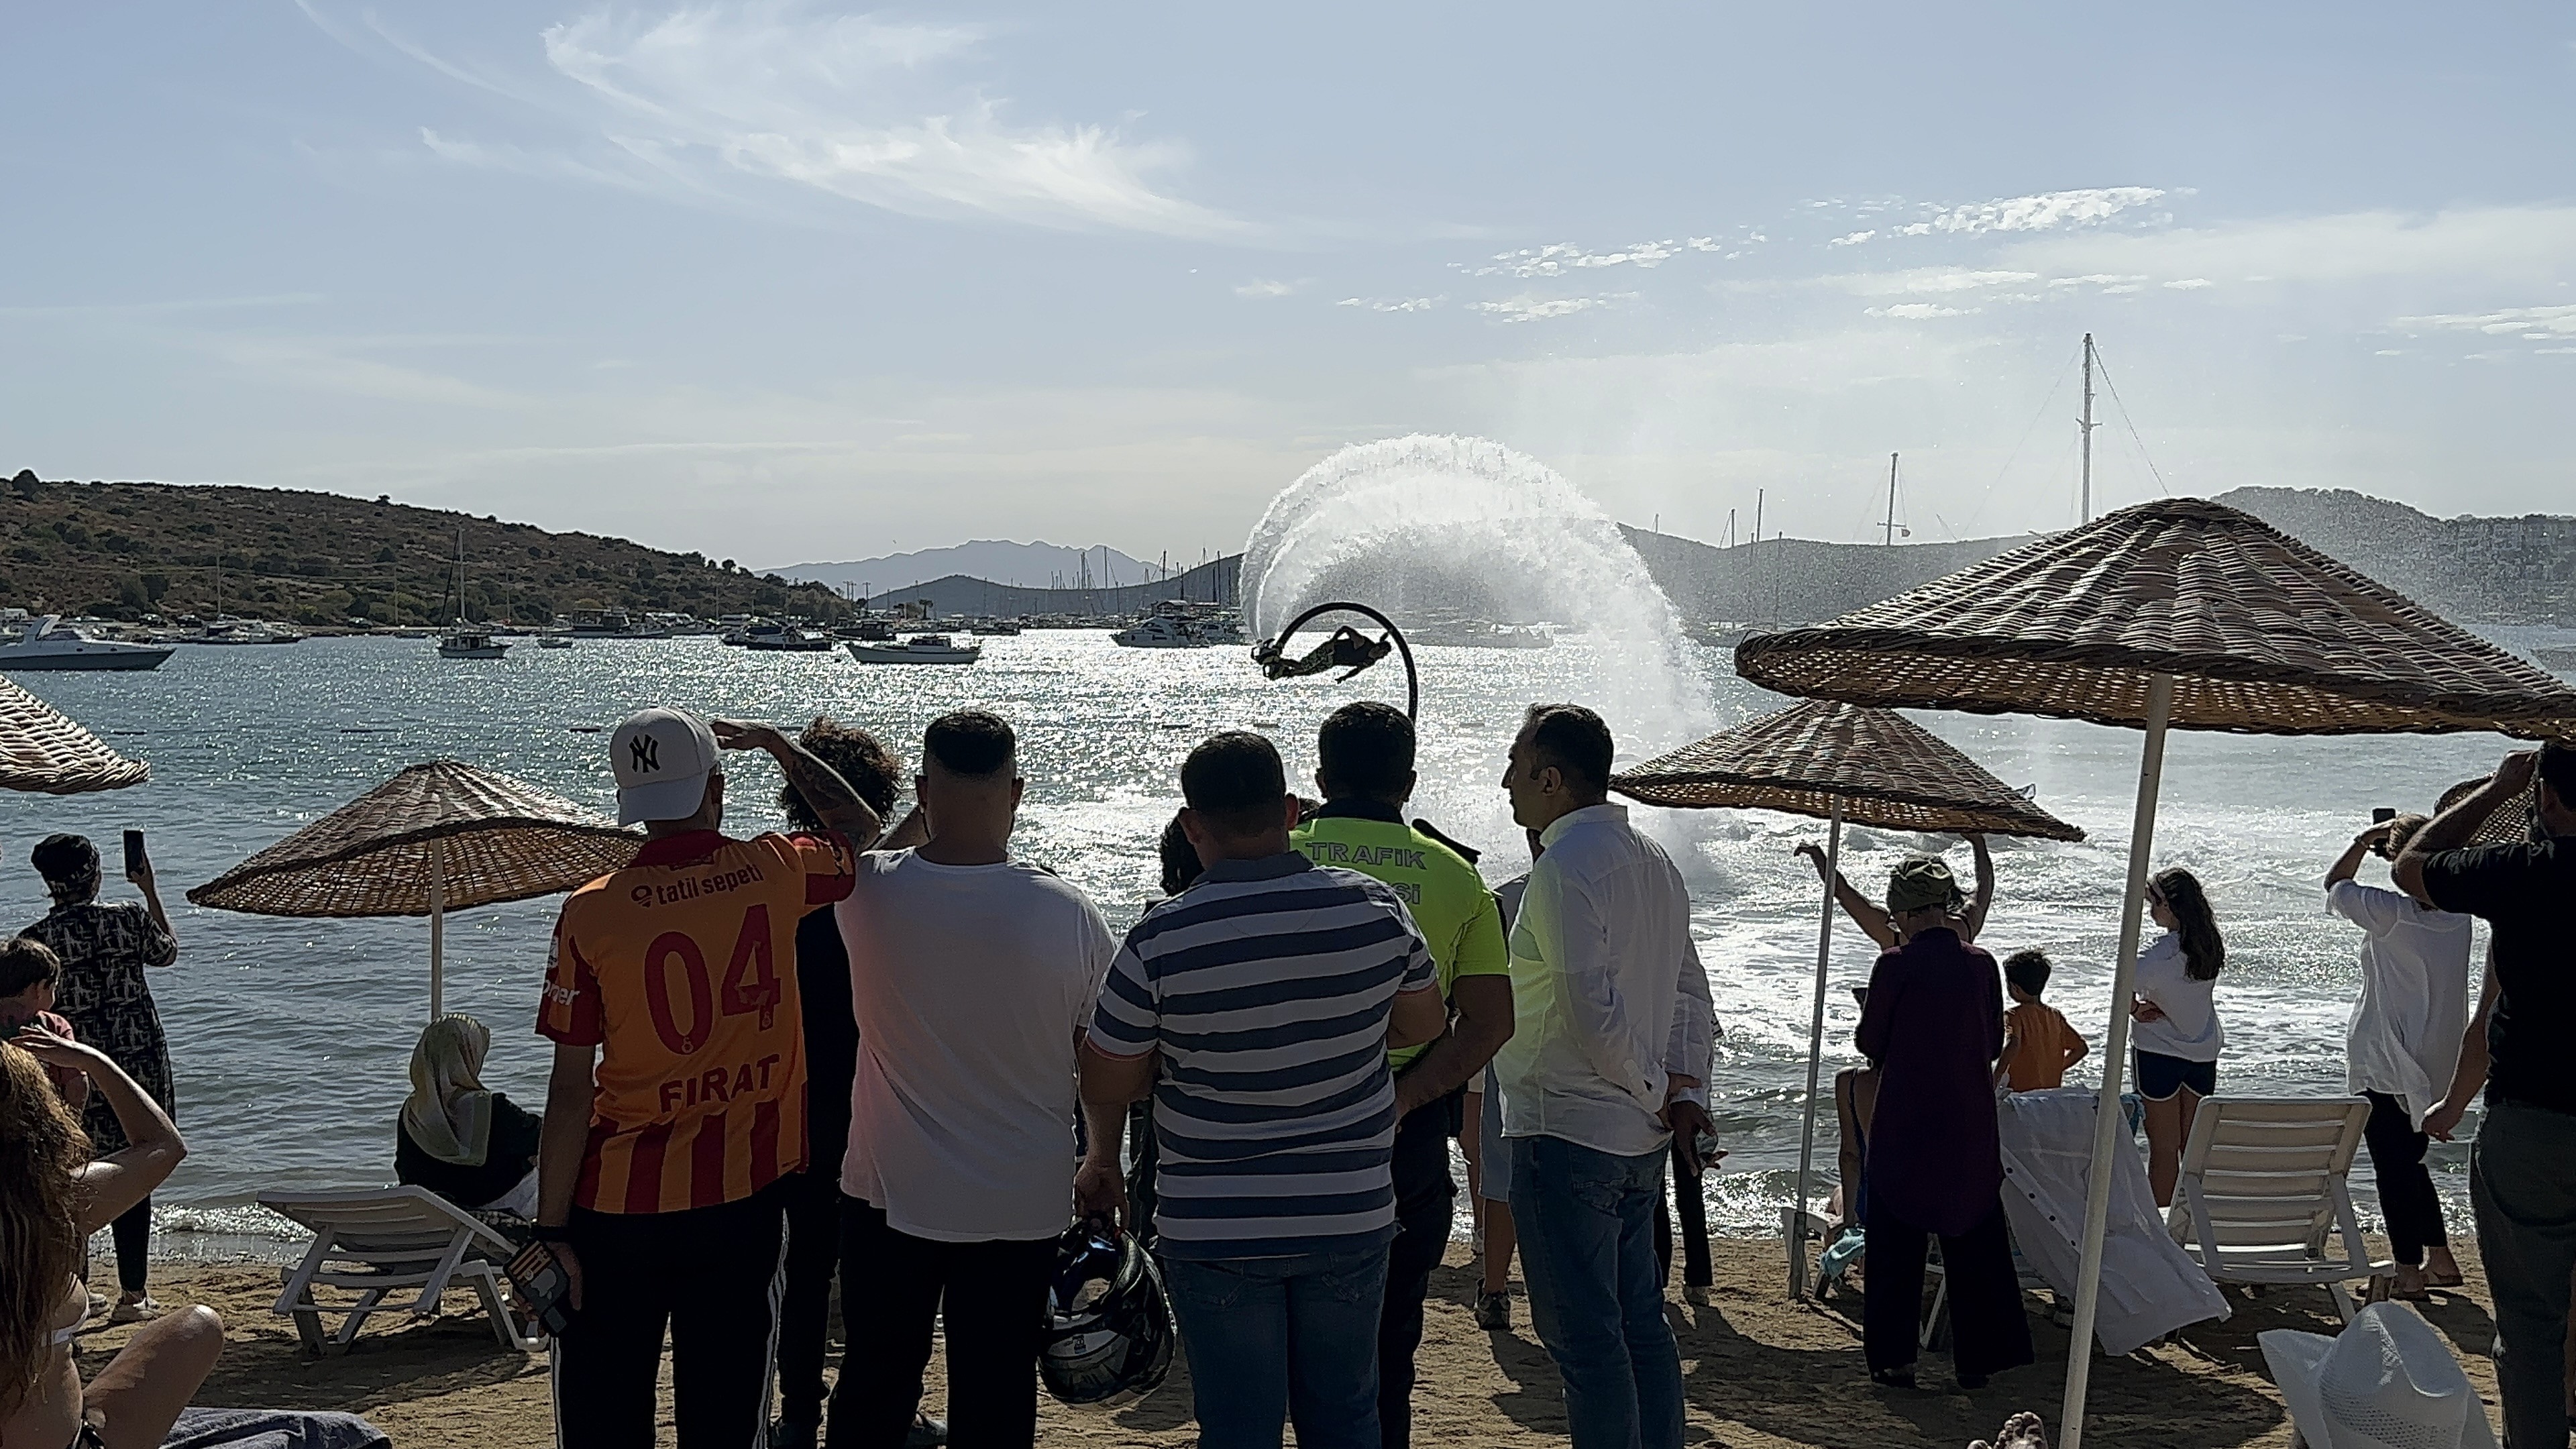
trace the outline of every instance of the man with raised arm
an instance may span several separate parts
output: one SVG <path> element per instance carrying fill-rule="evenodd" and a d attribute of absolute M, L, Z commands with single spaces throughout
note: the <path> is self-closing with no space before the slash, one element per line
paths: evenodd
<path fill-rule="evenodd" d="M 1533 867 L 1509 942 L 1516 1031 L 1494 1059 L 1511 1162 L 1511 1202 L 1536 1330 L 1561 1371 L 1574 1449 L 1679 1449 L 1684 1404 L 1677 1345 L 1665 1316 L 1653 1228 L 1676 1135 L 1683 1170 L 1697 1175 L 1716 1030 L 1710 992 L 1689 933 L 1689 900 L 1680 875 L 1660 847 L 1628 823 L 1625 807 L 1606 802 L 1615 744 L 1601 717 L 1580 705 L 1534 705 L 1512 746 L 1503 782 L 1519 825 L 1539 831 L 1544 851 Z"/>
<path fill-rule="evenodd" d="M 621 823 L 643 822 L 647 839 L 631 864 L 569 895 L 557 923 L 537 1031 L 557 1044 L 540 1147 L 537 1237 L 549 1245 L 570 1278 L 572 1320 L 551 1351 L 557 1442 L 568 1449 L 644 1449 L 655 1442 L 655 1389 L 666 1328 L 672 1344 L 675 1429 L 681 1449 L 755 1449 L 766 1436 L 785 1257 L 783 1176 L 805 1165 L 805 1076 L 794 938 L 800 917 L 852 890 L 855 852 L 877 841 L 881 820 L 838 774 L 774 728 L 653 707 L 627 718 L 609 743 Z M 827 828 L 821 835 L 725 837 L 723 749 L 767 751 Z"/>
<path fill-rule="evenodd" d="M 1438 1040 L 1388 1053 L 1395 1080 L 1398 1122 L 1391 1163 L 1398 1233 L 1390 1249 L 1386 1295 L 1378 1330 L 1380 1436 L 1384 1449 L 1404 1449 L 1410 1442 L 1410 1400 L 1430 1278 L 1449 1241 L 1455 1190 L 1449 1167 L 1449 1139 L 1460 1134 L 1462 1086 L 1479 1075 L 1513 1029 L 1511 985 L 1498 905 L 1473 864 L 1448 845 L 1405 823 L 1401 810 L 1415 787 L 1415 725 L 1404 713 L 1379 701 L 1359 701 L 1338 708 L 1319 729 L 1317 782 L 1325 801 L 1291 836 L 1298 849 L 1317 865 L 1346 867 L 1384 883 L 1403 900 L 1429 950 L 1452 1021 Z"/>
<path fill-rule="evenodd" d="M 2479 1011 L 2487 1020 L 2487 1108 L 2471 1151 L 2471 1204 L 2486 1275 L 2495 1300 L 2497 1378 L 2507 1444 L 2526 1449 L 2569 1443 L 2565 1357 L 2576 1256 L 2576 1069 L 2566 1045 L 2576 1034 L 2576 940 L 2568 930 L 2570 902 L 2576 902 L 2576 745 L 2556 742 L 2508 755 L 2488 782 L 2413 834 L 2391 867 L 2395 885 L 2431 909 L 2484 918 L 2491 924 L 2489 987 Z M 2495 810 L 2536 795 L 2538 839 L 2472 848 L 2466 844 Z M 2457 1124 L 2456 1102 L 2444 1104 L 2440 1132 Z"/>

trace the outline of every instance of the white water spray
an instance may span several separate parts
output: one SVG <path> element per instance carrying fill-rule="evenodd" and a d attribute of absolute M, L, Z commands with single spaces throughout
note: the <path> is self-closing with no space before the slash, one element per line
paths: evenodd
<path fill-rule="evenodd" d="M 1568 697 L 1599 710 L 1620 740 L 1623 762 L 1640 759 L 1705 733 L 1712 715 L 1706 683 L 1686 658 L 1678 618 L 1609 515 L 1560 475 L 1526 455 L 1485 439 L 1416 435 L 1348 447 L 1314 466 L 1275 497 L 1247 542 L 1241 578 L 1247 618 L 1257 636 L 1270 637 L 1305 607 L 1339 597 L 1379 606 L 1403 626 L 1430 611 L 1464 612 L 1504 621 L 1549 621 L 1581 634 L 1554 653 L 1581 657 Z"/>

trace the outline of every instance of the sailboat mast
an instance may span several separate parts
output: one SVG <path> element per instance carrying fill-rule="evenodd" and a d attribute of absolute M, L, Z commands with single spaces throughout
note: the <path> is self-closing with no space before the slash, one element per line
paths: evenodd
<path fill-rule="evenodd" d="M 1892 547 L 1895 531 L 1894 519 L 1898 476 L 1898 453 L 1891 452 L 1887 510 L 1883 544 Z"/>
<path fill-rule="evenodd" d="M 2093 335 L 2088 333 L 2083 336 L 2083 352 L 2082 417 L 2080 423 L 2081 445 L 2081 521 L 2089 523 L 2093 517 L 2092 502 L 2092 456 L 2091 435 L 2096 425 L 2093 418 L 2093 377 L 2095 361 Z"/>

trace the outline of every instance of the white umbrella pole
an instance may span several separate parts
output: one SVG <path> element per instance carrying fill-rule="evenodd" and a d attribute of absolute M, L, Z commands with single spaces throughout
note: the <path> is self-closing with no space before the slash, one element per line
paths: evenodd
<path fill-rule="evenodd" d="M 1843 801 L 1837 797 L 1833 804 L 1826 863 L 1813 998 L 1803 1134 L 1796 1189 L 1788 1238 L 1793 1298 L 1803 1300 L 1807 1294 L 1804 1249 L 1806 1238 L 1806 1216 L 1817 1122 L 1822 1033 L 1828 984 L 1828 976 L 1843 809 Z M 1847 1205 L 1852 1201 L 1856 1185 L 1844 1184 Z"/>
<path fill-rule="evenodd" d="M 436 1022 L 443 1014 L 443 916 L 445 900 L 444 841 L 434 837 L 429 841 L 430 939 L 430 1019 Z"/>
<path fill-rule="evenodd" d="M 2096 1319 L 2114 1151 L 2130 1149 L 2120 1102 L 2129 1033 L 2130 1011 L 2173 683 L 2171 675 L 2157 674 L 2150 682 L 2146 725 L 2105 1048 L 2095 1136 L 2088 1173 L 2086 1207 L 2067 1375 L 2062 1403 L 2058 1449 L 2080 1449 Z"/>

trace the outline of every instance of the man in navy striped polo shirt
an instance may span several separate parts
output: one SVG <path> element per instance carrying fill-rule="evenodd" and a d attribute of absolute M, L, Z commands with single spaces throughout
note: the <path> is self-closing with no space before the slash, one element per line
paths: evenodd
<path fill-rule="evenodd" d="M 1289 842 L 1299 814 L 1277 751 L 1261 736 L 1234 731 L 1203 741 L 1182 768 L 1183 828 L 1207 869 L 1197 882 L 1138 921 L 1107 975 L 1081 1064 L 1084 1100 L 1114 1106 L 1155 1091 L 1158 1246 L 1191 1368 L 1203 1449 L 1275 1449 L 1292 1419 L 1301 1449 L 1378 1449 L 1376 1336 L 1396 1215 L 1390 1164 L 1397 1112 L 1385 1051 L 1432 1040 L 1446 1024 L 1433 962 L 1401 900 L 1387 886 L 1350 870 L 1315 866 Z M 1124 1209 L 1113 1143 L 1094 1139 L 1076 1186 L 1085 1212 Z"/>

